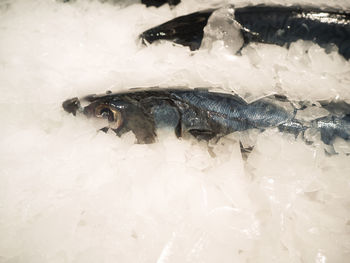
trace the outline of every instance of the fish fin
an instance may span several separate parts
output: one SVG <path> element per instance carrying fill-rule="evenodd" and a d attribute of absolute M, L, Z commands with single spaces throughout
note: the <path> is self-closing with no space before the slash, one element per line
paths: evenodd
<path fill-rule="evenodd" d="M 200 129 L 192 129 L 188 131 L 188 132 L 197 139 L 200 140 L 204 140 L 208 141 L 213 138 L 217 136 L 217 133 L 214 132 L 210 130 Z"/>
<path fill-rule="evenodd" d="M 321 139 L 325 144 L 330 145 L 334 139 L 335 137 L 335 131 L 330 129 L 328 129 L 324 128 L 320 130 L 321 135 Z"/>
<path fill-rule="evenodd" d="M 244 44 L 236 51 L 235 55 L 240 56 L 242 56 L 242 52 L 243 50 L 247 45 L 248 44 Z"/>
<path fill-rule="evenodd" d="M 107 133 L 109 129 L 109 127 L 104 127 L 100 129 L 99 130 L 105 133 Z"/>
<path fill-rule="evenodd" d="M 246 147 L 245 148 L 241 142 L 240 143 L 240 149 L 242 157 L 245 160 L 247 160 L 249 155 L 252 151 L 254 148 L 254 146 Z"/>
<path fill-rule="evenodd" d="M 177 138 L 183 137 L 182 136 L 182 132 L 181 121 L 179 121 L 179 122 L 175 128 L 175 134 Z"/>
<path fill-rule="evenodd" d="M 146 115 L 144 119 L 138 118 L 137 119 L 134 123 L 129 123 L 129 127 L 135 135 L 138 143 L 141 144 L 147 144 L 154 143 L 156 137 L 155 126 L 153 122 L 150 118 L 147 118 Z"/>
<path fill-rule="evenodd" d="M 132 131 L 136 138 L 138 144 L 147 144 L 154 143 L 155 141 L 156 135 L 154 129 L 145 128 L 145 130 L 133 129 L 135 130 L 128 128 L 130 127 L 124 127 L 120 129 L 112 129 L 117 136 L 120 137 L 124 134 L 130 131 Z M 106 132 L 107 132 L 109 128 L 107 127 L 105 127 L 99 130 Z"/>

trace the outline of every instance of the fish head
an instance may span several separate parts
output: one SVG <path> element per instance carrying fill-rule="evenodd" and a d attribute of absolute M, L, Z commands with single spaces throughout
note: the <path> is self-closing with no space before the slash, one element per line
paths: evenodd
<path fill-rule="evenodd" d="M 215 9 L 209 9 L 187 15 L 178 17 L 174 19 L 152 28 L 145 31 L 139 36 L 143 44 L 151 44 L 159 40 L 167 40 L 185 46 L 189 46 L 191 50 L 199 49 L 203 36 L 203 29 L 207 23 L 209 17 Z"/>
<path fill-rule="evenodd" d="M 92 95 L 84 98 L 81 100 L 85 103 L 89 103 L 81 109 L 83 114 L 88 117 L 91 118 L 91 117 L 106 120 L 108 124 L 108 128 L 112 129 L 116 131 L 122 128 L 122 126 L 125 116 L 125 111 L 127 108 L 127 104 L 123 103 L 123 101 L 117 100 L 115 97 L 114 99 L 110 98 L 99 98 L 94 95 Z"/>
<path fill-rule="evenodd" d="M 127 94 L 108 94 L 106 95 L 90 95 L 81 99 L 73 98 L 65 101 L 62 105 L 65 111 L 74 115 L 80 113 L 89 118 L 94 118 L 100 120 L 104 120 L 104 126 L 100 128 L 103 131 L 112 130 L 119 136 L 131 130 L 135 135 L 139 143 L 153 143 L 156 137 L 154 120 L 140 104 L 137 98 L 131 97 Z"/>

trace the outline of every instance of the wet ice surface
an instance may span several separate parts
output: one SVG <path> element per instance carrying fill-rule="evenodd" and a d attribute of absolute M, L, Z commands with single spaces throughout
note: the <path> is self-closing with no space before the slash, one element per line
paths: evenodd
<path fill-rule="evenodd" d="M 218 42 L 225 48 L 227 52 L 231 53 L 234 55 L 241 49 L 244 43 L 243 37 L 240 31 L 241 28 L 237 22 L 235 21 L 234 12 L 235 11 L 234 6 L 227 6 L 214 11 L 209 18 L 207 25 L 203 28 L 204 33 L 203 40 L 201 44 L 201 48 L 208 50 L 212 49 L 214 45 Z"/>
<path fill-rule="evenodd" d="M 350 64 L 335 52 L 329 55 L 316 45 L 298 42 L 289 49 L 265 45 L 252 45 L 244 51 L 244 56 L 238 57 L 226 52 L 219 40 L 211 49 L 191 53 L 188 49 L 167 43 L 141 48 L 135 40 L 143 30 L 179 15 L 197 10 L 200 6 L 192 1 L 184 2 L 172 10 L 165 6 L 158 9 L 135 5 L 120 8 L 109 3 L 82 1 L 66 4 L 49 1 L 34 0 L 30 1 L 0 1 L 0 75 L 2 90 L 0 101 L 1 134 L 0 147 L 0 262 L 271 262 L 344 262 L 350 255 L 350 190 L 349 143 L 339 139 L 334 143 L 339 155 L 325 156 L 321 140 L 310 146 L 292 136 L 272 130 L 231 135 L 210 146 L 191 140 L 179 140 L 171 133 L 162 133 L 157 144 L 149 145 L 135 145 L 133 134 L 127 134 L 120 139 L 111 134 L 98 133 L 94 121 L 67 115 L 61 108 L 62 101 L 70 97 L 134 87 L 185 85 L 192 87 L 203 86 L 220 86 L 227 90 L 234 90 L 249 100 L 276 92 L 298 100 L 311 100 L 337 98 L 349 101 Z M 255 147 L 246 160 L 241 157 L 238 138 L 246 145 Z M 347 1 L 333 1 L 334 5 L 348 5 Z M 309 114 L 323 115 L 317 111 Z M 205 7 L 205 1 L 198 1 Z"/>

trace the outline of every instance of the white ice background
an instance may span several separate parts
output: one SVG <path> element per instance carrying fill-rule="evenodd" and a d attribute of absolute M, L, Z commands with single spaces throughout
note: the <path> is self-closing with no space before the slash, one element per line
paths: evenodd
<path fill-rule="evenodd" d="M 242 56 L 235 56 L 218 40 L 211 48 L 190 52 L 188 48 L 166 43 L 142 47 L 136 38 L 142 31 L 172 18 L 211 6 L 229 2 L 239 5 L 244 1 L 224 1 L 184 0 L 174 10 L 165 5 L 158 9 L 136 4 L 76 0 L 68 4 L 52 0 L 0 0 L 0 237 L 0 262 L 12 263 L 69 262 L 284 262 L 350 262 L 350 170 L 349 143 L 337 139 L 335 147 L 340 154 L 327 157 L 320 139 L 313 145 L 307 145 L 300 139 L 273 130 L 230 135 L 213 145 L 189 139 L 178 139 L 171 133 L 161 133 L 157 143 L 150 145 L 134 144 L 134 134 L 127 134 L 121 138 L 97 131 L 95 121 L 70 115 L 63 111 L 61 104 L 66 98 L 138 87 L 162 86 L 215 87 L 236 92 L 249 101 L 273 93 L 283 94 L 294 100 L 308 100 L 312 102 L 322 99 L 350 100 L 350 64 L 335 51 L 329 54 L 316 45 L 300 41 L 288 49 L 270 45 L 252 44 L 244 50 Z M 350 2 L 346 0 L 332 1 L 306 1 L 298 3 L 350 8 Z M 254 149 L 247 159 L 242 158 L 238 138 L 248 145 L 254 141 Z M 281 0 L 272 3 L 287 3 Z"/>

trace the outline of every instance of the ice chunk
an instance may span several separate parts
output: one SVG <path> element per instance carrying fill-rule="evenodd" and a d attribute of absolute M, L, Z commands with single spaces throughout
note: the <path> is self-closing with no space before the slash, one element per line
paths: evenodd
<path fill-rule="evenodd" d="M 303 110 L 299 110 L 296 115 L 296 118 L 300 120 L 309 121 L 328 116 L 329 112 L 324 108 L 319 107 L 315 106 L 310 106 L 312 107 L 307 107 L 307 108 Z"/>
<path fill-rule="evenodd" d="M 241 26 L 234 18 L 234 10 L 233 6 L 226 6 L 228 7 L 221 8 L 213 12 L 213 13 L 208 20 L 208 22 L 204 30 L 204 35 L 201 47 L 211 49 L 216 41 L 220 41 L 223 42 L 224 47 L 234 54 L 242 47 L 244 42 L 243 37 L 240 30 Z"/>
<path fill-rule="evenodd" d="M 344 139 L 337 137 L 339 138 L 336 138 L 333 144 L 334 148 L 337 153 L 348 154 L 350 154 L 350 145 L 349 141 L 345 141 Z"/>

